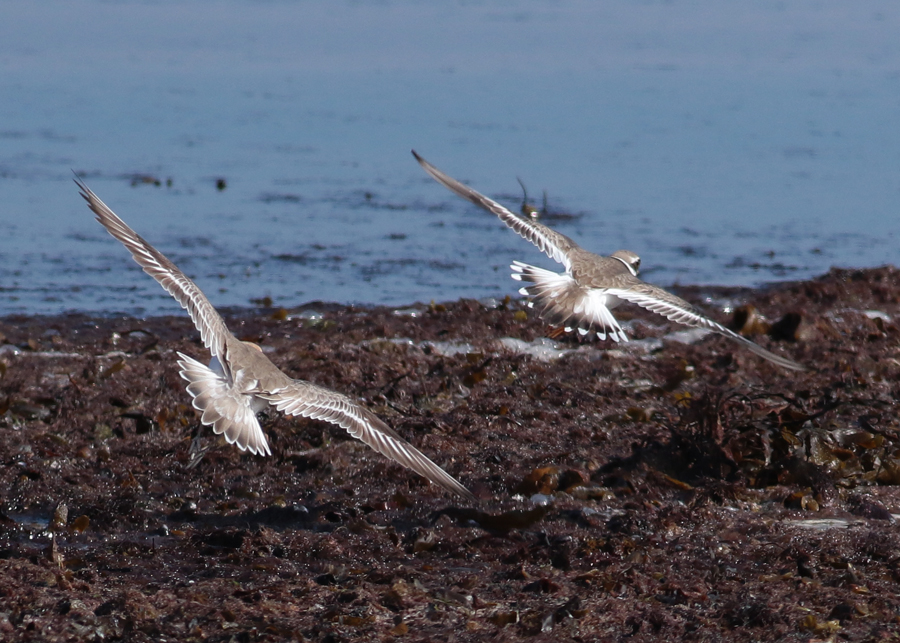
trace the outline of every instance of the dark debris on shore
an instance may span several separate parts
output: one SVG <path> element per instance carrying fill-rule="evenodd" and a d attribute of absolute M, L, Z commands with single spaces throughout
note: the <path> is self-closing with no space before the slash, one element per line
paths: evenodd
<path fill-rule="evenodd" d="M 819 279 L 757 291 L 690 288 L 678 292 L 716 318 L 719 301 L 737 306 L 731 322 L 763 345 L 811 367 L 810 373 L 785 372 L 715 334 L 682 344 L 675 325 L 628 306 L 616 311 L 634 340 L 627 345 L 544 339 L 550 330 L 515 300 L 490 305 L 469 300 L 402 310 L 328 307 L 246 313 L 227 319 L 237 336 L 260 343 L 285 372 L 357 397 L 481 498 L 471 507 L 323 423 L 270 415 L 263 421 L 274 454 L 270 459 L 243 455 L 200 428 L 174 361 L 174 350 L 208 359 L 186 314 L 159 318 L 11 317 L 0 321 L 0 639 L 7 641 L 600 641 L 891 641 L 900 630 L 900 422 L 895 409 L 900 371 L 900 270 L 887 268 L 832 271 Z"/>

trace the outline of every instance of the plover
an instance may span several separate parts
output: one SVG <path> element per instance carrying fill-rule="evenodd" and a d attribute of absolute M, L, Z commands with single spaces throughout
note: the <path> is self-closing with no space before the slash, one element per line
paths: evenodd
<path fill-rule="evenodd" d="M 619 250 L 606 258 L 583 249 L 573 240 L 532 219 L 518 216 L 498 203 L 450 177 L 427 162 L 413 150 L 414 157 L 433 178 L 456 194 L 499 217 L 502 222 L 566 269 L 564 273 L 557 273 L 516 261 L 511 266 L 513 279 L 534 284 L 520 289 L 520 293 L 533 299 L 528 305 L 538 310 L 540 316 L 549 323 L 564 327 L 567 332 L 577 329 L 582 336 L 595 332 L 600 339 L 610 338 L 618 343 L 629 339 L 611 311 L 623 301 L 630 302 L 684 325 L 709 329 L 737 342 L 757 355 L 785 368 L 802 371 L 808 369 L 794 361 L 771 352 L 703 315 L 686 301 L 638 278 L 640 259 L 633 251 Z"/>
<path fill-rule="evenodd" d="M 185 275 L 167 258 L 131 229 L 81 181 L 76 179 L 82 196 L 101 224 L 131 252 L 133 259 L 186 309 L 200 333 L 201 339 L 213 357 L 209 367 L 178 351 L 180 376 L 187 381 L 187 390 L 193 399 L 193 406 L 202 413 L 201 422 L 239 448 L 257 455 L 270 455 L 271 451 L 255 413 L 271 405 L 288 415 L 305 417 L 336 424 L 381 454 L 412 470 L 445 489 L 471 500 L 476 500 L 467 489 L 400 436 L 374 414 L 346 396 L 308 382 L 291 378 L 274 365 L 257 345 L 237 339 L 227 328 L 222 318 L 195 283 Z"/>

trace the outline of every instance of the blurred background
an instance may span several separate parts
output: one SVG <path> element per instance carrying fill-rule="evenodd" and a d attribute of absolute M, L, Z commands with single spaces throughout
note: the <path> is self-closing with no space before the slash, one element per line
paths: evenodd
<path fill-rule="evenodd" d="M 511 0 L 503 2 L 345 1 L 6 1 L 0 4 L 0 315 L 66 312 L 175 314 L 178 305 L 133 263 L 125 250 L 93 221 L 72 180 L 74 170 L 121 217 L 189 274 L 218 307 L 246 307 L 262 297 L 287 308 L 313 301 L 403 306 L 418 301 L 517 296 L 507 265 L 516 259 L 552 268 L 553 263 L 494 219 L 429 179 L 410 155 L 411 147 L 452 176 L 518 210 L 524 200 L 518 177 L 539 209 L 546 195 L 545 222 L 597 253 L 629 248 L 643 257 L 643 278 L 658 284 L 754 285 L 814 277 L 833 265 L 864 267 L 896 262 L 900 199 L 900 5 L 893 2 L 827 0 L 753 3 Z"/>

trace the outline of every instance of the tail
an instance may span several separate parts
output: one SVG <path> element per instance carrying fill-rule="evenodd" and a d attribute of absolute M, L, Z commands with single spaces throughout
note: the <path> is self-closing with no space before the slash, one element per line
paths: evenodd
<path fill-rule="evenodd" d="M 610 296 L 602 290 L 584 288 L 578 285 L 569 273 L 557 273 L 516 261 L 511 266 L 513 279 L 534 284 L 520 289 L 519 293 L 534 299 L 528 304 L 533 309 L 537 303 L 538 315 L 550 324 L 564 327 L 567 333 L 577 328 L 580 335 L 586 336 L 594 332 L 602 341 L 608 337 L 617 342 L 628 342 L 628 337 L 610 310 Z"/>
<path fill-rule="evenodd" d="M 252 407 L 252 398 L 231 387 L 225 378 L 201 363 L 181 353 L 177 353 L 179 357 L 178 363 L 181 368 L 180 376 L 188 382 L 187 390 L 193 399 L 193 407 L 202 412 L 201 423 L 212 428 L 217 435 L 223 435 L 229 444 L 235 444 L 241 451 L 246 450 L 256 455 L 271 455 L 266 437 L 261 428 Z"/>

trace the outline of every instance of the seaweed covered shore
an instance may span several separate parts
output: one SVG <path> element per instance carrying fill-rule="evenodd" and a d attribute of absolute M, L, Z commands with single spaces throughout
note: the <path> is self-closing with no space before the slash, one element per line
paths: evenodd
<path fill-rule="evenodd" d="M 0 319 L 0 635 L 3 641 L 675 641 L 891 641 L 900 637 L 900 423 L 896 411 L 900 371 L 900 270 L 833 270 L 819 279 L 756 290 L 688 288 L 677 293 L 764 346 L 811 367 L 805 374 L 780 369 L 720 337 L 685 329 L 629 305 L 616 310 L 633 340 L 621 345 L 556 336 L 519 301 L 461 301 L 396 310 L 310 305 L 296 311 L 261 309 L 225 316 L 237 336 L 257 342 L 285 372 L 355 396 L 477 495 L 478 505 L 460 501 L 324 423 L 270 414 L 263 423 L 274 454 L 269 459 L 242 454 L 200 427 L 174 361 L 175 350 L 208 360 L 187 314 L 156 318 L 14 317 Z"/>

